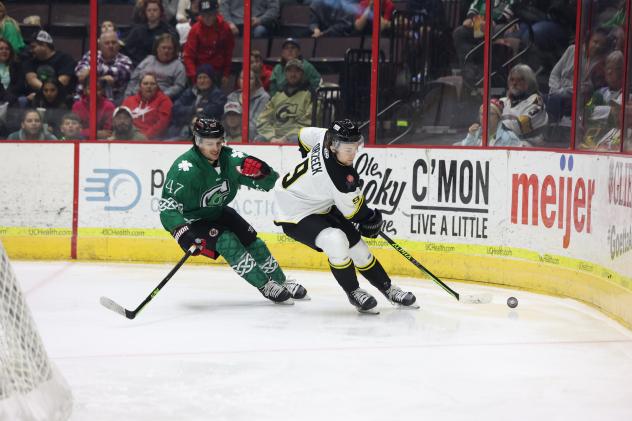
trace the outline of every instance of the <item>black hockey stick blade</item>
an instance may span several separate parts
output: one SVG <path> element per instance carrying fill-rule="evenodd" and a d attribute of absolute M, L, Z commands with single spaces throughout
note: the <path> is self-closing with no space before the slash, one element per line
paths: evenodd
<path fill-rule="evenodd" d="M 420 263 L 409 253 L 382 231 L 380 231 L 379 235 L 404 257 L 416 267 L 429 276 L 436 283 L 447 292 L 460 302 L 474 304 L 486 304 L 491 302 L 492 298 L 491 294 L 471 295 L 461 295 L 448 286 Z"/>
<path fill-rule="evenodd" d="M 197 247 L 196 245 L 192 245 L 180 260 L 165 277 L 152 291 L 136 309 L 132 310 L 128 310 L 107 297 L 101 297 L 100 302 L 103 306 L 111 310 L 120 314 L 129 319 L 134 319 L 139 312 L 155 297 L 162 288 L 180 268 L 192 254 L 196 251 Z"/>

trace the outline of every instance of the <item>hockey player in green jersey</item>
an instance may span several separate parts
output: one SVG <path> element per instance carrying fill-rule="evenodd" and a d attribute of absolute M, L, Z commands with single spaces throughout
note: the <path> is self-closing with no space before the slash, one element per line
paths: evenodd
<path fill-rule="evenodd" d="M 224 128 L 218 120 L 209 118 L 199 118 L 193 125 L 193 147 L 175 160 L 167 174 L 160 204 L 160 218 L 165 229 L 171 233 L 185 251 L 197 244 L 195 255 L 202 254 L 215 260 L 221 254 L 235 272 L 256 288 L 267 298 L 278 303 L 293 303 L 292 298 L 302 299 L 307 297 L 305 288 L 293 280 L 288 280 L 263 241 L 259 238 L 253 227 L 228 205 L 235 198 L 240 185 L 267 191 L 271 190 L 279 175 L 263 161 L 231 148 L 224 146 Z"/>

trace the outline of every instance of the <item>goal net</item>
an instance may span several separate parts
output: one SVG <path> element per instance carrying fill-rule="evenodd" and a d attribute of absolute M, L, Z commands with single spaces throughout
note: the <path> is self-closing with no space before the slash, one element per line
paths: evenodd
<path fill-rule="evenodd" d="M 23 421 L 47 421 L 68 420 L 72 410 L 72 396 L 68 385 L 49 359 L 14 274 L 4 247 L 0 241 L 0 420 Z"/>

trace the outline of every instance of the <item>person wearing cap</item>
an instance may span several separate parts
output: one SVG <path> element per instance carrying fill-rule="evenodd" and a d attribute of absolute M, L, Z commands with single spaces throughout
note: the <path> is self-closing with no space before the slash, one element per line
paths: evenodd
<path fill-rule="evenodd" d="M 121 45 L 118 34 L 114 30 L 101 32 L 98 42 L 99 49 L 97 53 L 97 76 L 106 83 L 105 88 L 105 96 L 113 102 L 119 103 L 125 96 L 124 91 L 130 79 L 133 67 L 131 58 L 120 52 Z M 90 51 L 88 50 L 82 57 L 75 68 L 75 73 L 79 82 L 78 93 L 82 93 L 85 80 L 90 73 Z"/>
<path fill-rule="evenodd" d="M 175 101 L 173 109 L 173 125 L 177 130 L 189 124 L 194 115 L 201 114 L 218 119 L 222 117 L 224 105 L 226 102 L 226 96 L 216 84 L 216 76 L 214 70 L 210 64 L 203 64 L 197 67 L 195 85 L 189 88 Z"/>
<path fill-rule="evenodd" d="M 310 5 L 310 17 L 309 28 L 312 32 L 312 37 L 317 38 L 324 36 L 347 36 L 353 33 L 355 29 L 354 24 L 358 7 L 357 3 L 347 0 L 313 0 Z"/>
<path fill-rule="evenodd" d="M 280 11 L 279 0 L 253 0 L 251 3 L 251 14 L 252 36 L 256 38 L 267 37 L 276 24 L 279 17 Z M 237 36 L 243 32 L 244 8 L 243 0 L 221 0 L 220 12 L 230 27 L 233 34 Z"/>
<path fill-rule="evenodd" d="M 177 99 L 185 89 L 188 81 L 183 63 L 179 59 L 179 44 L 175 38 L 169 33 L 164 33 L 156 38 L 154 44 L 152 54 L 148 55 L 133 71 L 125 93 L 126 96 L 132 95 L 136 93 L 138 89 L 140 76 L 147 73 L 152 73 L 156 75 L 159 86 L 163 93 L 168 96 L 173 100 Z"/>
<path fill-rule="evenodd" d="M 218 0 L 201 0 L 199 7 L 200 13 L 197 21 L 190 30 L 183 52 L 183 59 L 188 77 L 193 83 L 196 76 L 197 67 L 202 64 L 211 64 L 221 79 L 221 87 L 227 87 L 231 69 L 233 51 L 235 43 L 234 36 L 227 23 L 218 11 Z"/>
<path fill-rule="evenodd" d="M 249 131 L 248 135 L 250 139 L 254 139 L 257 134 L 257 119 L 264 109 L 270 100 L 270 96 L 261 85 L 261 82 L 255 71 L 251 69 L 250 80 L 249 122 Z M 228 102 L 236 102 L 242 105 L 243 72 L 243 68 L 239 75 L 238 82 L 239 89 L 232 92 L 228 95 Z"/>
<path fill-rule="evenodd" d="M 291 238 L 313 249 L 326 255 L 332 274 L 347 296 L 350 302 L 358 311 L 376 314 L 377 300 L 359 285 L 356 269 L 393 304 L 402 308 L 420 308 L 415 305 L 416 298 L 413 293 L 407 292 L 392 284 L 390 278 L 361 237 L 376 238 L 382 227 L 382 214 L 380 210 L 369 208 L 362 191 L 363 183 L 353 164 L 356 156 L 363 145 L 364 140 L 357 123 L 348 119 L 333 121 L 330 128 L 307 127 L 300 129 L 299 146 L 302 156 L 301 160 L 274 184 L 274 223 L 282 228 L 283 232 Z"/>
<path fill-rule="evenodd" d="M 282 143 L 297 142 L 300 128 L 311 125 L 313 100 L 314 95 L 309 86 L 308 82 L 304 80 L 303 65 L 301 59 L 292 59 L 286 63 L 285 70 L 286 82 L 281 90 L 275 94 L 257 119 L 257 135 L 254 140 L 276 143 Z"/>
<path fill-rule="evenodd" d="M 303 65 L 304 78 L 308 81 L 311 89 L 315 91 L 321 83 L 322 79 L 320 74 L 313 65 L 302 57 L 300 44 L 295 38 L 287 38 L 282 45 L 281 55 L 281 59 L 280 63 L 276 64 L 271 74 L 269 93 L 272 96 L 282 89 L 285 82 L 285 66 L 288 61 L 294 59 L 299 59 Z"/>
<path fill-rule="evenodd" d="M 31 59 L 26 61 L 24 67 L 26 84 L 32 94 L 40 90 L 44 81 L 51 77 L 57 78 L 61 84 L 65 86 L 69 92 L 74 91 L 75 77 L 75 60 L 67 54 L 56 50 L 52 38 L 48 32 L 41 30 L 34 35 L 31 44 Z"/>
<path fill-rule="evenodd" d="M 124 53 L 131 58 L 135 67 L 148 56 L 152 53 L 155 39 L 161 35 L 169 32 L 179 43 L 179 37 L 177 32 L 174 27 L 162 20 L 164 16 L 164 7 L 160 0 L 145 0 L 143 5 L 142 12 L 143 22 L 133 26 L 125 40 Z"/>
<path fill-rule="evenodd" d="M 242 141 L 242 121 L 241 123 L 242 110 L 241 103 L 234 101 L 230 102 L 227 102 L 224 108 L 224 114 L 222 120 L 225 131 L 225 140 L 229 143 L 238 143 Z"/>
<path fill-rule="evenodd" d="M 170 98 L 161 91 L 157 83 L 156 76 L 150 72 L 141 77 L 138 92 L 134 95 L 127 97 L 122 104 L 131 110 L 134 121 L 134 125 L 150 140 L 154 140 L 161 139 L 171 122 L 172 110 L 173 104 Z"/>
<path fill-rule="evenodd" d="M 147 138 L 141 133 L 138 130 L 134 125 L 132 112 L 127 106 L 119 106 L 114 110 L 112 120 L 112 135 L 106 139 L 109 140 L 146 140 Z"/>

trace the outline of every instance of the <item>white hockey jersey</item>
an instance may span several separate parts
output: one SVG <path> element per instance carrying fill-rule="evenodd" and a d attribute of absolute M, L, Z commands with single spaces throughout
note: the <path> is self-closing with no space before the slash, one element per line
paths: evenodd
<path fill-rule="evenodd" d="M 327 213 L 334 205 L 346 218 L 356 222 L 361 221 L 371 215 L 371 211 L 366 207 L 363 194 L 360 188 L 360 179 L 358 174 L 352 166 L 346 166 L 339 163 L 332 152 L 324 148 L 323 144 L 327 129 L 314 127 L 301 128 L 299 135 L 299 141 L 301 149 L 308 152 L 307 157 L 296 165 L 292 170 L 277 180 L 274 190 L 275 206 L 275 223 L 297 223 L 309 215 Z"/>
<path fill-rule="evenodd" d="M 512 103 L 510 98 L 504 97 L 499 100 L 503 103 L 502 123 L 505 127 L 515 133 L 520 140 L 527 142 L 534 146 L 542 144 L 544 140 L 543 132 L 548 123 L 548 116 L 542 99 L 539 94 L 535 93 L 521 101 Z"/>

